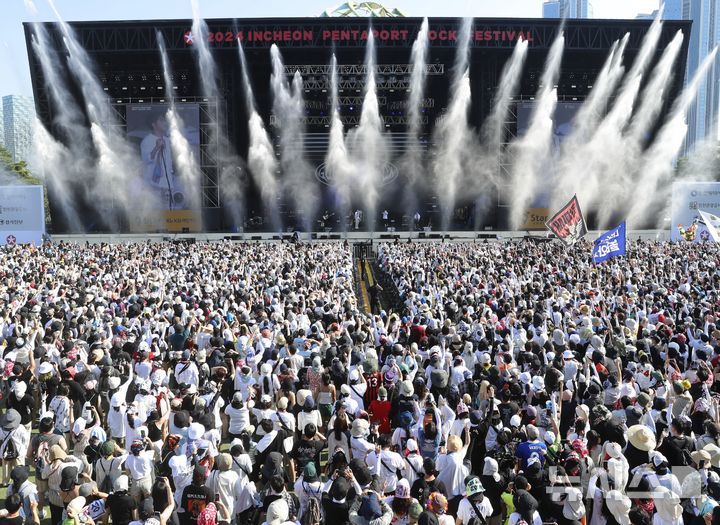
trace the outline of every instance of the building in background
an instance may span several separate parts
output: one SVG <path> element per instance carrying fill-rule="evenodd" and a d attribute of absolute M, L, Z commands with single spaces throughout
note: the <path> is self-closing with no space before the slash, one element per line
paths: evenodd
<path fill-rule="evenodd" d="M 663 18 L 667 20 L 692 20 L 692 29 L 689 42 L 685 86 L 693 76 L 704 59 L 720 42 L 720 0 L 664 0 L 663 5 Z M 690 152 L 697 143 L 707 138 L 715 140 L 719 138 L 718 122 L 720 99 L 720 92 L 718 84 L 720 80 L 720 60 L 716 57 L 715 65 L 711 67 L 707 76 L 701 83 L 694 103 L 688 113 L 688 130 L 686 144 L 686 153 Z"/>
<path fill-rule="evenodd" d="M 2 98 L 4 140 L 4 145 L 12 155 L 14 162 L 27 159 L 31 148 L 33 125 L 35 113 L 34 103 L 32 97 L 16 95 L 9 95 Z"/>
<path fill-rule="evenodd" d="M 543 18 L 561 18 L 560 11 L 560 6 L 561 0 L 548 0 L 543 3 L 543 12 L 542 14 Z"/>
<path fill-rule="evenodd" d="M 592 4 L 590 0 L 546 0 L 543 5 L 543 18 L 593 18 L 593 11 Z"/>
<path fill-rule="evenodd" d="M 2 104 L 0 104 L 0 146 L 4 146 L 5 143 L 4 138 L 4 126 L 3 111 Z"/>

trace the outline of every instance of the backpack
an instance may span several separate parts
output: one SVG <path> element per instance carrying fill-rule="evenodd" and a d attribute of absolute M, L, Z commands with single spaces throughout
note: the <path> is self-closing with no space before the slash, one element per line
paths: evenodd
<path fill-rule="evenodd" d="M 110 466 L 107 470 L 101 463 L 100 465 L 105 475 L 99 487 L 99 491 L 108 494 L 113 491 L 113 485 L 110 473 L 111 473 L 113 466 L 114 459 L 110 462 Z"/>
<path fill-rule="evenodd" d="M 35 453 L 34 463 L 36 468 L 40 472 L 50 463 L 49 454 L 50 446 L 47 440 L 39 441 L 37 449 Z"/>
<path fill-rule="evenodd" d="M 12 438 L 14 431 L 12 431 L 5 437 L 4 442 L 5 446 L 2 457 L 3 460 L 13 460 L 19 457 L 17 448 Z"/>

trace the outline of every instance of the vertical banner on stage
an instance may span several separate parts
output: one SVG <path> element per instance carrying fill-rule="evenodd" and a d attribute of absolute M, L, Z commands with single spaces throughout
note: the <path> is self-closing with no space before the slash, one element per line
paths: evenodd
<path fill-rule="evenodd" d="M 613 257 L 626 255 L 626 224 L 624 220 L 620 225 L 604 233 L 598 237 L 594 243 L 593 250 L 593 262 L 598 263 L 603 262 Z"/>
<path fill-rule="evenodd" d="M 698 242 L 713 240 L 711 232 L 702 216 L 701 211 L 707 214 L 720 214 L 720 182 L 674 182 L 672 190 L 671 241 Z"/>
<path fill-rule="evenodd" d="M 38 245 L 42 244 L 45 228 L 44 194 L 42 186 L 29 186 L 14 185 L 10 186 L 0 186 L 0 245 L 32 243 Z"/>
<path fill-rule="evenodd" d="M 566 244 L 571 245 L 581 239 L 587 232 L 586 224 L 583 216 L 576 196 L 573 196 L 571 200 L 546 223 L 547 228 Z"/>
<path fill-rule="evenodd" d="M 137 153 L 141 160 L 142 170 L 129 190 L 131 195 L 145 204 L 151 203 L 157 213 L 131 217 L 131 230 L 138 232 L 160 231 L 177 232 L 188 231 L 193 232 L 201 230 L 201 218 L 198 212 L 190 209 L 190 203 L 199 199 L 187 195 L 187 191 L 199 191 L 188 186 L 188 181 L 184 181 L 177 170 L 178 152 L 172 149 L 168 117 L 169 103 L 139 103 L 126 105 L 126 119 L 128 140 L 137 145 Z M 200 157 L 200 139 L 199 135 L 200 117 L 199 103 L 177 103 L 174 109 L 180 125 L 180 131 L 190 147 L 191 152 L 199 161 Z"/>

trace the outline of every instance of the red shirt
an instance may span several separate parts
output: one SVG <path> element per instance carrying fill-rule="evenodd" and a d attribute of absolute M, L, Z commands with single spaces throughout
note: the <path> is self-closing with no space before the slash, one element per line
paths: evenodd
<path fill-rule="evenodd" d="M 372 401 L 368 408 L 368 412 L 370 415 L 370 422 L 379 424 L 379 430 L 380 434 L 389 434 L 391 431 L 390 420 L 389 415 L 391 407 L 390 401 L 381 401 L 376 399 Z"/>

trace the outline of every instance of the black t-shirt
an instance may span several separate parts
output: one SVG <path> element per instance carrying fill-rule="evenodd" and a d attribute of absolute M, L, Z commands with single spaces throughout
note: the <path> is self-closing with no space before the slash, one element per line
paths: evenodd
<path fill-rule="evenodd" d="M 611 417 L 610 419 L 595 425 L 595 429 L 601 437 L 601 441 L 604 442 L 609 441 L 617 443 L 622 447 L 626 446 L 626 441 L 622 423 L 616 417 Z"/>
<path fill-rule="evenodd" d="M 326 447 L 326 441 L 318 439 L 308 440 L 304 439 L 296 440 L 290 456 L 295 462 L 297 472 L 301 472 L 308 463 L 315 462 L 318 472 L 320 468 L 320 452 Z"/>
<path fill-rule="evenodd" d="M 109 510 L 113 525 L 126 525 L 133 520 L 133 512 L 136 508 L 136 504 L 135 499 L 126 492 L 122 492 L 118 493 L 113 493 L 108 496 L 106 503 L 106 505 Z"/>
<path fill-rule="evenodd" d="M 519 413 L 520 411 L 518 404 L 513 401 L 506 401 L 498 404 L 498 409 L 504 426 L 509 427 L 510 425 L 510 420 L 512 416 Z"/>
<path fill-rule="evenodd" d="M 688 454 L 694 450 L 694 443 L 692 439 L 686 436 L 668 436 L 664 441 L 659 450 L 667 458 L 669 465 L 673 466 L 677 465 L 679 466 L 688 465 L 683 450 L 687 451 Z"/>
<path fill-rule="evenodd" d="M 22 516 L 18 515 L 19 516 L 12 517 L 8 517 L 0 518 L 0 525 L 23 525 L 24 521 L 24 519 Z"/>
<path fill-rule="evenodd" d="M 421 505 L 425 505 L 428 496 L 434 492 L 441 492 L 446 498 L 448 494 L 445 486 L 443 482 L 437 479 L 437 478 L 428 482 L 423 478 L 418 478 L 413 484 L 410 492 L 411 496 L 419 501 Z"/>
<path fill-rule="evenodd" d="M 196 525 L 198 517 L 208 504 L 214 501 L 214 496 L 209 487 L 204 486 L 199 486 L 191 484 L 184 489 L 181 501 L 181 508 L 185 511 L 179 514 L 182 525 Z"/>
<path fill-rule="evenodd" d="M 22 399 L 18 400 L 14 392 L 11 392 L 8 397 L 8 407 L 16 410 L 21 415 L 21 423 L 24 425 L 31 422 L 32 416 L 32 411 L 34 407 L 34 401 L 33 396 L 26 393 Z"/>
<path fill-rule="evenodd" d="M 336 524 L 344 524 L 349 521 L 349 506 L 350 508 L 349 498 L 346 498 L 345 502 L 341 503 L 334 502 L 332 498 L 325 492 L 322 497 L 322 505 L 325 517 L 325 523 Z"/>

